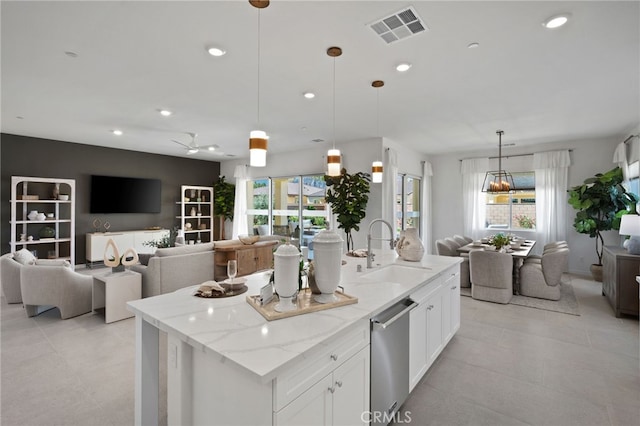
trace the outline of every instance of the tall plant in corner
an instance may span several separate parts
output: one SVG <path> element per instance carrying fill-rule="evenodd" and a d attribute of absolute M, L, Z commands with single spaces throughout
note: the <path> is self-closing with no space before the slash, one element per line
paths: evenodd
<path fill-rule="evenodd" d="M 326 201 L 331 205 L 333 212 L 337 215 L 338 227 L 345 231 L 347 238 L 347 249 L 350 253 L 354 248 L 352 230 L 359 231 L 359 225 L 366 214 L 366 209 L 369 197 L 370 187 L 370 177 L 368 173 L 358 172 L 350 175 L 345 168 L 342 168 L 340 176 L 331 176 L 325 175 L 324 179 L 328 185 Z"/>
<path fill-rule="evenodd" d="M 218 180 L 213 184 L 214 194 L 214 215 L 219 217 L 220 239 L 225 239 L 224 230 L 224 222 L 226 219 L 233 220 L 234 213 L 235 193 L 235 185 L 229 183 L 225 181 L 225 176 L 220 176 Z"/>
<path fill-rule="evenodd" d="M 637 196 L 629 192 L 622 186 L 623 178 L 622 170 L 617 167 L 603 174 L 599 173 L 592 177 L 585 180 L 583 184 L 569 189 L 569 204 L 577 211 L 573 225 L 577 232 L 588 235 L 596 240 L 596 252 L 599 263 L 591 265 L 591 271 L 595 280 L 602 281 L 602 260 L 604 243 L 602 232 L 619 229 L 621 216 L 627 213 L 627 209 L 634 205 L 637 201 Z"/>

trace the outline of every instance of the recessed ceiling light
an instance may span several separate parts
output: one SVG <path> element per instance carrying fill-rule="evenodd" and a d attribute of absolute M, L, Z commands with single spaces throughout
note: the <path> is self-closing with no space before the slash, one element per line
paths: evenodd
<path fill-rule="evenodd" d="M 567 23 L 570 15 L 571 14 L 564 14 L 556 15 L 549 18 L 542 23 L 543 26 L 548 29 L 554 29 L 562 26 Z"/>
<path fill-rule="evenodd" d="M 315 94 L 311 92 L 306 92 L 305 94 L 304 92 L 304 97 L 308 99 L 313 99 L 315 96 Z"/>
<path fill-rule="evenodd" d="M 472 49 L 477 48 L 479 47 L 479 43 L 475 42 L 471 42 L 473 43 L 468 44 L 467 48 Z"/>
<path fill-rule="evenodd" d="M 162 109 L 158 111 L 163 116 L 167 117 L 172 115 L 172 111 L 166 110 L 167 109 Z"/>
<path fill-rule="evenodd" d="M 123 135 L 123 132 L 122 131 L 118 129 L 114 129 L 113 131 L 112 129 L 112 133 L 115 135 L 119 136 Z"/>
<path fill-rule="evenodd" d="M 408 71 L 411 67 L 412 65 L 409 63 L 400 63 L 400 64 L 396 66 L 396 70 L 400 72 L 404 72 Z"/>
<path fill-rule="evenodd" d="M 209 48 L 208 49 L 208 53 L 213 56 L 218 57 L 222 56 L 226 54 L 226 51 L 218 47 L 211 47 Z"/>

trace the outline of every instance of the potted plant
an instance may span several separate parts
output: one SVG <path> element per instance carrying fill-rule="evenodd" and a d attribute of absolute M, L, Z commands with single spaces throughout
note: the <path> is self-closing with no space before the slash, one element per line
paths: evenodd
<path fill-rule="evenodd" d="M 214 194 L 214 215 L 219 217 L 220 221 L 220 239 L 225 239 L 224 226 L 224 220 L 233 220 L 234 213 L 235 191 L 235 185 L 229 183 L 225 181 L 225 176 L 220 176 L 218 180 L 213 184 Z"/>
<path fill-rule="evenodd" d="M 573 226 L 577 232 L 588 235 L 596 240 L 596 252 L 599 263 L 591 265 L 591 272 L 594 280 L 602 282 L 602 261 L 604 240 L 602 235 L 603 231 L 619 229 L 621 216 L 627 213 L 627 210 L 637 202 L 637 196 L 629 192 L 622 186 L 623 178 L 622 170 L 617 167 L 603 174 L 599 173 L 592 177 L 585 180 L 583 184 L 568 189 L 569 197 L 568 203 L 577 211 Z"/>
<path fill-rule="evenodd" d="M 331 205 L 333 212 L 337 215 L 338 227 L 344 230 L 346 234 L 347 247 L 347 251 L 350 252 L 354 249 L 353 244 L 352 230 L 359 231 L 359 224 L 366 215 L 366 209 L 369 197 L 370 187 L 370 175 L 361 171 L 354 174 L 349 174 L 345 168 L 342 168 L 340 176 L 327 176 L 326 174 L 324 178 L 328 186 L 326 200 Z"/>
<path fill-rule="evenodd" d="M 498 233 L 490 238 L 488 243 L 496 248 L 497 251 L 499 251 L 505 247 L 510 244 L 510 238 L 506 235 L 502 233 Z"/>

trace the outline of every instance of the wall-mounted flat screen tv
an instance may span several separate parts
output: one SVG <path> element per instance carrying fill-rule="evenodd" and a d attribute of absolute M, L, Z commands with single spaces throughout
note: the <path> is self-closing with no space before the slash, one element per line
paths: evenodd
<path fill-rule="evenodd" d="M 161 209 L 161 180 L 155 179 L 93 175 L 92 175 L 91 180 L 90 205 L 90 213 L 160 213 Z"/>

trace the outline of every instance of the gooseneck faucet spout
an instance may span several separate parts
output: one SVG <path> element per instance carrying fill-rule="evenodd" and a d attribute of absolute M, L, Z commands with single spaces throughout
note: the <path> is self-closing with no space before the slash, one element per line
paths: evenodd
<path fill-rule="evenodd" d="M 393 229 L 390 223 L 380 218 L 372 220 L 369 226 L 367 238 L 367 268 L 372 268 L 373 260 L 374 256 L 372 252 L 371 245 L 371 240 L 387 240 L 383 238 L 372 238 L 371 233 L 372 228 L 375 223 L 380 222 L 384 223 L 388 227 L 390 235 L 388 240 L 392 249 L 394 248 L 395 244 Z"/>

